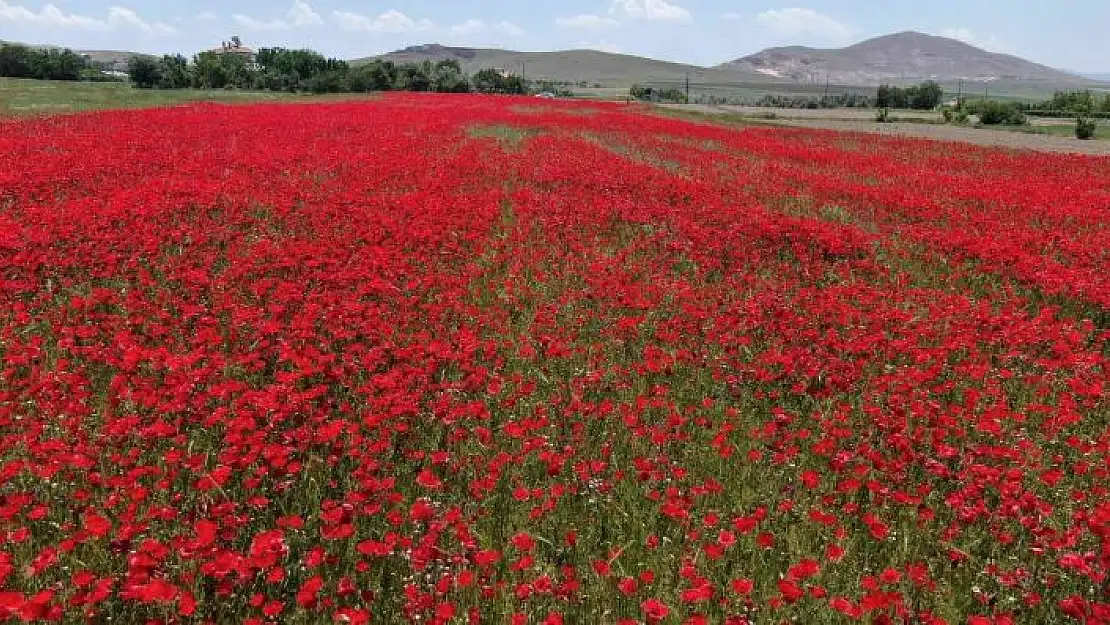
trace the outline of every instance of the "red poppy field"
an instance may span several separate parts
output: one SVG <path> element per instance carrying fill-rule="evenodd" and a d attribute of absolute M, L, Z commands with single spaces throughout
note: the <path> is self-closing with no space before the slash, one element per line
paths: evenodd
<path fill-rule="evenodd" d="M 317 105 L 192 106 L 136 112 L 107 112 L 0 123 L 0 620 L 75 623 L 328 623 L 907 624 L 1110 623 L 1110 159 L 991 150 L 955 144 L 765 127 L 737 129 L 654 116 L 623 105 L 412 95 Z"/>

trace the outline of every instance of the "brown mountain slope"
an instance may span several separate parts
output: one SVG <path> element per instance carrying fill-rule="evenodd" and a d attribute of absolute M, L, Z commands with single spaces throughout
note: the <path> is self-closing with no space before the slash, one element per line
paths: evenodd
<path fill-rule="evenodd" d="M 962 79 L 975 82 L 1016 81 L 1058 85 L 1062 87 L 1084 85 L 1092 80 L 1025 60 L 1015 56 L 988 52 L 957 40 L 914 32 L 904 32 L 871 39 L 840 49 L 818 49 L 802 47 L 773 48 L 723 64 L 720 68 L 746 72 L 756 72 L 796 81 L 829 81 L 836 84 L 867 85 L 890 81 L 935 79 L 945 81 Z"/>
<path fill-rule="evenodd" d="M 626 85 L 638 82 L 676 82 L 685 80 L 687 74 L 693 83 L 780 82 L 759 73 L 728 68 L 708 68 L 633 56 L 592 50 L 572 50 L 548 52 L 523 52 L 507 50 L 453 47 L 431 44 L 411 47 L 373 58 L 405 63 L 451 59 L 458 60 L 465 72 L 474 73 L 483 69 L 498 68 L 518 74 L 525 72 L 528 78 L 560 81 L 596 83 L 609 85 Z M 372 59 L 359 59 L 353 63 L 365 62 Z"/>

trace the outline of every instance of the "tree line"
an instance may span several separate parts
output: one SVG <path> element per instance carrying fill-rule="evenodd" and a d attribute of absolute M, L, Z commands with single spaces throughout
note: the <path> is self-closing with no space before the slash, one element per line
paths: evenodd
<path fill-rule="evenodd" d="M 1053 98 L 1030 109 L 1031 113 L 1036 112 L 1054 113 L 1059 112 L 1071 114 L 1084 114 L 1093 115 L 1110 114 L 1110 92 L 1100 96 L 1089 90 L 1078 90 L 1074 91 L 1059 91 L 1054 94 Z"/>
<path fill-rule="evenodd" d="M 943 88 L 936 81 L 927 81 L 922 84 L 908 87 L 900 87 L 883 84 L 879 87 L 876 94 L 875 107 L 881 109 L 898 109 L 933 110 L 941 104 L 943 96 Z"/>
<path fill-rule="evenodd" d="M 128 61 L 127 73 L 134 87 L 154 89 L 221 89 L 230 88 L 295 92 L 330 93 L 383 91 L 416 91 L 462 93 L 468 92 L 522 94 L 529 90 L 523 78 L 492 69 L 483 70 L 468 76 L 456 60 L 427 61 L 420 63 L 398 63 L 377 59 L 358 64 L 327 57 L 308 49 L 262 48 L 254 55 L 237 53 L 240 43 L 233 37 L 234 45 L 219 50 L 200 52 L 190 59 L 180 54 L 157 57 L 136 55 Z M 69 49 L 41 48 L 5 43 L 0 45 L 0 77 L 54 80 L 111 80 L 116 79 L 104 73 L 100 65 Z"/>
<path fill-rule="evenodd" d="M 86 58 L 68 49 L 61 50 L 52 48 L 34 48 L 22 45 L 5 43 L 0 45 L 0 77 L 51 80 L 77 80 L 87 77 L 90 64 Z"/>
<path fill-rule="evenodd" d="M 489 68 L 469 77 L 456 60 L 401 64 L 378 59 L 359 64 L 326 57 L 311 49 L 261 48 L 253 57 L 224 50 L 200 52 L 190 60 L 181 55 L 167 55 L 159 59 L 147 57 L 134 57 L 129 64 L 129 75 L 135 87 L 168 89 L 189 88 L 213 89 L 232 88 L 293 92 L 331 93 L 386 91 L 408 91 L 462 93 L 473 91 L 485 93 L 526 93 L 524 80 Z"/>

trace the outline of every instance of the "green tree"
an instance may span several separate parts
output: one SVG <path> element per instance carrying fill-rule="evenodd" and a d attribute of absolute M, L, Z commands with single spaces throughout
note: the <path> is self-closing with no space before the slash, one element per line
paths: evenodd
<path fill-rule="evenodd" d="M 1089 140 L 1095 137 L 1097 130 L 1097 120 L 1088 117 L 1082 116 L 1077 117 L 1075 132 L 1077 138 L 1083 140 Z"/>
<path fill-rule="evenodd" d="M 0 44 L 0 76 L 19 78 L 30 78 L 46 80 L 78 80 L 88 67 L 86 59 L 70 50 L 46 49 L 36 49 L 16 44 Z"/>
<path fill-rule="evenodd" d="M 1089 113 L 1095 110 L 1096 104 L 1094 94 L 1088 90 L 1082 91 L 1057 91 L 1047 106 L 1050 110 Z"/>
<path fill-rule="evenodd" d="M 884 109 L 895 108 L 902 109 L 909 108 L 910 90 L 884 84 L 879 87 L 877 91 L 875 104 L 876 108 Z"/>
<path fill-rule="evenodd" d="M 430 90 L 431 85 L 431 77 L 428 75 L 432 67 L 430 62 L 425 62 L 421 64 L 405 64 L 398 67 L 394 87 L 397 90 L 422 92 Z"/>
<path fill-rule="evenodd" d="M 911 108 L 919 110 L 931 110 L 940 105 L 943 97 L 943 89 L 940 84 L 934 81 L 926 81 L 912 90 L 912 101 L 909 102 Z"/>
<path fill-rule="evenodd" d="M 15 78 L 31 78 L 31 65 L 30 58 L 33 51 L 29 48 L 25 46 L 13 44 L 0 44 L 0 76 Z"/>
<path fill-rule="evenodd" d="M 193 74 L 186 58 L 180 55 L 164 55 L 160 62 L 160 76 L 159 87 L 167 89 L 172 89 L 187 88 L 193 86 L 194 80 Z"/>
<path fill-rule="evenodd" d="M 496 94 L 522 94 L 527 92 L 525 83 L 520 77 L 511 75 L 505 76 L 500 71 L 492 69 L 485 69 L 475 74 L 471 81 L 474 90 L 481 93 Z"/>
<path fill-rule="evenodd" d="M 197 86 L 203 88 L 223 88 L 229 84 L 230 78 L 220 59 L 223 55 L 212 52 L 202 52 L 194 57 L 194 74 L 197 80 Z"/>
<path fill-rule="evenodd" d="M 135 56 L 130 59 L 128 66 L 128 73 L 133 85 L 140 88 L 153 88 L 159 85 L 162 78 L 161 68 L 159 63 L 155 60 L 149 57 L 141 56 Z"/>
<path fill-rule="evenodd" d="M 464 93 L 470 91 L 470 85 L 457 60 L 441 60 L 433 66 L 431 73 L 431 90 L 442 93 Z"/>
<path fill-rule="evenodd" d="M 398 71 L 396 65 L 391 61 L 376 59 L 366 63 L 362 64 L 352 69 L 352 74 L 357 75 L 358 79 L 352 78 L 352 89 L 357 82 L 366 86 L 358 91 L 388 91 L 394 89 L 398 81 Z"/>

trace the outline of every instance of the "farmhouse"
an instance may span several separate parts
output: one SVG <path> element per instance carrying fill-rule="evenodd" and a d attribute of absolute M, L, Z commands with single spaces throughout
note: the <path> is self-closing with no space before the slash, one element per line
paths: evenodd
<path fill-rule="evenodd" d="M 211 53 L 223 55 L 225 54 L 242 56 L 247 62 L 253 62 L 256 56 L 254 50 L 249 47 L 242 45 L 236 38 L 231 41 L 222 42 L 221 46 L 209 50 Z"/>

